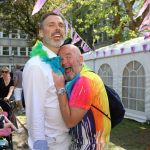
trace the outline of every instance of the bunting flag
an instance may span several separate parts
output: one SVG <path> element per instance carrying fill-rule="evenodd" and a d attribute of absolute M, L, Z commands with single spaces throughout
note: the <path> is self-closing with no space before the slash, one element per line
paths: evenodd
<path fill-rule="evenodd" d="M 61 14 L 59 10 L 60 9 L 54 9 L 53 12 L 54 13 L 58 15 L 60 15 Z"/>
<path fill-rule="evenodd" d="M 140 11 L 136 18 L 137 18 L 143 14 L 143 13 L 146 9 L 150 3 L 150 0 L 146 0 L 146 1 Z"/>
<path fill-rule="evenodd" d="M 145 40 L 146 38 L 150 38 L 150 10 L 148 13 L 142 22 L 142 23 L 139 28 L 139 32 L 143 33 L 144 37 L 145 35 Z M 143 14 L 143 13 L 147 8 L 147 6 L 148 8 L 150 4 L 150 0 L 146 0 L 143 7 L 142 8 L 136 18 L 137 18 Z"/>
<path fill-rule="evenodd" d="M 144 19 L 141 25 L 140 26 L 139 30 L 142 34 L 143 32 L 143 36 L 144 34 L 145 38 L 149 38 L 150 36 L 150 11 Z"/>
<path fill-rule="evenodd" d="M 65 22 L 66 33 L 66 37 L 68 35 L 69 25 L 68 26 L 68 22 L 65 18 L 64 24 Z"/>
<path fill-rule="evenodd" d="M 81 39 L 81 37 L 75 32 L 73 39 L 72 44 L 74 44 L 80 41 Z"/>
<path fill-rule="evenodd" d="M 144 19 L 141 25 L 140 26 L 139 31 L 146 30 L 144 29 L 149 28 L 150 30 L 150 11 Z"/>
<path fill-rule="evenodd" d="M 82 49 L 85 43 L 83 40 L 81 43 L 81 44 Z"/>
<path fill-rule="evenodd" d="M 70 31 L 70 37 L 73 38 L 73 34 L 74 30 L 71 24 Z"/>
<path fill-rule="evenodd" d="M 32 15 L 36 14 L 39 10 L 40 12 L 40 10 L 46 1 L 47 0 L 37 0 L 37 1 L 32 12 Z"/>

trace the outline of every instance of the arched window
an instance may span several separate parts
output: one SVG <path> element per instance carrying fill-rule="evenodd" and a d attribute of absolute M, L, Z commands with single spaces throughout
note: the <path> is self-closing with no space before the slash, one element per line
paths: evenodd
<path fill-rule="evenodd" d="M 125 107 L 126 108 L 130 109 L 144 112 L 145 110 L 145 73 L 144 68 L 140 63 L 136 61 L 131 61 L 133 62 L 128 63 L 125 68 L 123 72 L 122 87 L 122 101 Z"/>
<path fill-rule="evenodd" d="M 102 64 L 99 69 L 98 73 L 99 75 L 102 79 L 105 84 L 111 87 L 113 87 L 113 75 L 111 67 L 107 64 Z"/>

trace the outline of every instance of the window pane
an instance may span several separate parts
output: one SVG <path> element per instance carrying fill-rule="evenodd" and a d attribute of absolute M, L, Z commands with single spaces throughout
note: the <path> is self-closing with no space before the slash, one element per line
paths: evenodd
<path fill-rule="evenodd" d="M 128 97 L 128 88 L 127 87 L 123 87 L 122 96 L 124 97 Z"/>
<path fill-rule="evenodd" d="M 12 47 L 12 51 L 15 56 L 19 55 L 18 54 L 18 52 L 17 47 Z"/>
<path fill-rule="evenodd" d="M 130 62 L 127 66 L 127 67 L 129 70 L 133 70 L 133 62 Z"/>
<path fill-rule="evenodd" d="M 9 47 L 3 47 L 3 55 L 9 55 Z"/>
<path fill-rule="evenodd" d="M 20 38 L 25 39 L 27 38 L 27 33 L 26 35 L 24 31 L 20 31 Z"/>
<path fill-rule="evenodd" d="M 18 31 L 17 30 L 13 30 L 12 33 L 12 38 L 18 38 Z"/>
<path fill-rule="evenodd" d="M 8 38 L 9 36 L 9 32 L 4 30 L 3 33 L 3 37 L 6 38 L 4 37 Z"/>
<path fill-rule="evenodd" d="M 102 79 L 105 84 L 111 86 L 112 88 L 113 84 L 113 74 L 111 69 L 109 65 L 108 64 L 105 64 L 101 65 L 101 66 L 98 72 Z"/>
<path fill-rule="evenodd" d="M 139 76 L 143 76 L 144 74 L 144 68 L 142 67 L 140 67 L 137 73 L 138 73 Z"/>
<path fill-rule="evenodd" d="M 130 97 L 131 98 L 136 98 L 136 88 L 131 88 Z"/>
<path fill-rule="evenodd" d="M 128 108 L 128 99 L 126 98 L 122 98 L 122 102 L 125 108 Z"/>
<path fill-rule="evenodd" d="M 129 99 L 129 108 L 135 110 L 136 110 L 136 100 L 134 99 Z"/>
<path fill-rule="evenodd" d="M 141 65 L 139 64 L 141 63 L 139 63 L 136 61 L 134 61 L 134 70 L 136 70 L 136 72 Z"/>
<path fill-rule="evenodd" d="M 144 101 L 137 101 L 137 110 L 140 111 L 144 112 L 145 110 L 145 105 Z"/>
<path fill-rule="evenodd" d="M 143 77 L 138 77 L 138 79 L 137 86 L 143 88 L 145 87 L 145 78 Z"/>
<path fill-rule="evenodd" d="M 137 89 L 137 99 L 144 99 L 145 95 L 145 90 L 143 89 L 139 89 L 141 88 Z"/>
<path fill-rule="evenodd" d="M 129 76 L 129 73 L 126 67 L 123 74 L 126 78 L 126 76 Z"/>
<path fill-rule="evenodd" d="M 21 56 L 25 56 L 26 54 L 26 48 L 20 48 L 20 54 Z"/>
<path fill-rule="evenodd" d="M 30 53 L 32 49 L 30 48 L 28 48 L 28 56 L 30 56 Z"/>
<path fill-rule="evenodd" d="M 128 86 L 128 77 L 123 77 L 123 86 Z"/>
<path fill-rule="evenodd" d="M 130 77 L 130 86 L 132 87 L 136 87 L 137 83 L 137 77 Z"/>

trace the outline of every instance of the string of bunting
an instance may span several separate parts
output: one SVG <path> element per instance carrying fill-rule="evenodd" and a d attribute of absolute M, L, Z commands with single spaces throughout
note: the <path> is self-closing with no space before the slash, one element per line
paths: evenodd
<path fill-rule="evenodd" d="M 66 37 L 68 34 L 70 29 L 70 36 L 72 39 L 72 43 L 70 44 L 75 44 L 79 42 L 80 42 L 80 46 L 83 50 L 84 52 L 88 52 L 92 50 L 88 45 L 75 30 L 72 26 L 63 15 L 60 11 L 59 9 L 54 9 L 53 12 L 61 16 L 64 20 L 64 21 L 66 28 Z M 37 2 L 36 2 L 32 12 L 32 15 L 36 14 L 43 6 L 45 4 L 46 0 L 37 0 Z"/>
<path fill-rule="evenodd" d="M 143 52 L 145 53 L 150 51 L 150 44 L 149 39 L 145 40 L 141 39 L 143 38 L 141 36 L 140 38 L 135 40 L 134 38 L 133 41 L 129 41 L 131 42 L 129 43 L 127 43 L 123 45 L 122 44 L 114 46 L 111 47 L 111 46 L 99 48 L 100 49 L 96 50 L 96 57 L 107 57 L 115 55 L 121 55 L 131 53 Z M 133 45 L 129 46 L 130 43 L 136 43 L 136 44 Z M 125 45 L 126 45 L 125 47 L 121 47 Z"/>

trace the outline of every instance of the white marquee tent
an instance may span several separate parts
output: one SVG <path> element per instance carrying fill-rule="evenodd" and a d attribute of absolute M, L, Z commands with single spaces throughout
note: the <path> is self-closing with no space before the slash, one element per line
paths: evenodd
<path fill-rule="evenodd" d="M 126 42 L 112 45 L 105 47 L 103 47 L 91 52 L 83 54 L 85 62 L 97 73 L 99 74 L 105 83 L 106 84 L 114 88 L 118 93 L 119 94 L 126 109 L 126 113 L 124 117 L 133 119 L 137 121 L 142 122 L 150 121 L 150 39 L 145 39 L 142 37 L 140 37 Z"/>

